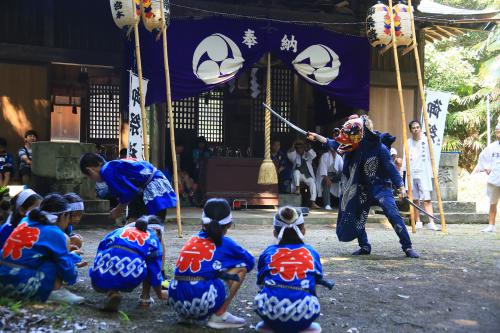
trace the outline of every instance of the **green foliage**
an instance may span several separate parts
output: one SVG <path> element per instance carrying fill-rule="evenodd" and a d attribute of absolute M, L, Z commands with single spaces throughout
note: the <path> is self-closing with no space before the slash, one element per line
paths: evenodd
<path fill-rule="evenodd" d="M 493 130 L 499 115 L 500 75 L 500 28 L 491 32 L 473 31 L 454 39 L 450 39 L 426 46 L 425 73 L 426 87 L 432 89 L 452 92 L 446 123 L 445 135 L 443 149 L 461 151 L 460 166 L 470 171 L 474 168 L 479 154 L 487 143 L 487 99 L 489 95 L 492 124 Z M 449 5 L 457 6 L 458 1 L 448 1 L 456 3 Z M 481 1 L 485 3 L 489 1 Z"/>
<path fill-rule="evenodd" d="M 9 298 L 4 297 L 0 297 L 0 306 L 2 306 L 6 307 L 11 311 L 15 312 L 16 314 L 23 306 L 23 302 L 21 301 L 16 301 Z"/>
<path fill-rule="evenodd" d="M 478 10 L 487 8 L 491 8 L 495 6 L 495 4 L 498 8 L 498 0 L 434 0 L 434 2 L 445 5 L 457 8 L 472 9 L 478 9 Z"/>
<path fill-rule="evenodd" d="M 127 323 L 130 322 L 130 319 L 126 312 L 119 310 L 121 311 L 118 311 L 121 320 Z"/>

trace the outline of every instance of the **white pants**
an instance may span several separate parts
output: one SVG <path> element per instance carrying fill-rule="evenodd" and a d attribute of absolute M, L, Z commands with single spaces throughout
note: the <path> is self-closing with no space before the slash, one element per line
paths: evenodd
<path fill-rule="evenodd" d="M 306 184 L 308 186 L 310 193 L 310 199 L 311 201 L 315 201 L 317 197 L 316 183 L 314 178 L 313 177 L 307 178 L 298 170 L 294 170 L 293 173 L 293 179 L 295 187 L 299 187 L 301 182 Z"/>
<path fill-rule="evenodd" d="M 487 183 L 487 195 L 489 199 L 490 205 L 493 204 L 497 204 L 500 197 L 500 187 L 489 183 Z"/>

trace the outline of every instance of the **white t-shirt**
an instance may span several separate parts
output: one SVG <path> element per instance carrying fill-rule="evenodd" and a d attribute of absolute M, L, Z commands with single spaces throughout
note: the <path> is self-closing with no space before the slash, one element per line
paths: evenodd
<path fill-rule="evenodd" d="M 420 179 L 424 177 L 428 177 L 430 168 L 429 150 L 427 140 L 423 135 L 419 140 L 415 140 L 412 138 L 408 138 L 407 142 L 408 142 L 409 155 L 412 178 Z M 406 166 L 403 162 L 403 171 L 406 171 Z"/>
<path fill-rule="evenodd" d="M 488 183 L 496 186 L 500 186 L 500 141 L 495 141 L 486 147 L 480 154 L 478 164 L 476 168 L 477 171 L 483 171 L 486 169 L 491 169 L 490 173 L 487 180 Z"/>
<path fill-rule="evenodd" d="M 408 144 L 409 156 L 411 172 L 411 179 L 418 179 L 421 181 L 421 185 L 424 191 L 433 191 L 432 180 L 432 169 L 430 160 L 429 156 L 429 150 L 426 136 L 421 135 L 421 137 L 419 140 L 415 140 L 411 137 L 407 139 Z M 403 154 L 403 163 L 401 172 L 406 171 L 405 154 Z M 406 182 L 406 186 L 408 186 L 408 182 Z"/>

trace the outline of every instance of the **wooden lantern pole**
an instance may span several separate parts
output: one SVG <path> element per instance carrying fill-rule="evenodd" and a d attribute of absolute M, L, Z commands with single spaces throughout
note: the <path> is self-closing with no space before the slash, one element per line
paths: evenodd
<path fill-rule="evenodd" d="M 436 163 L 435 162 L 434 154 L 434 150 L 431 137 L 430 136 L 430 132 L 427 108 L 425 97 L 425 92 L 422 77 L 420 63 L 420 59 L 418 51 L 416 33 L 414 18 L 411 0 L 408 0 L 408 4 L 410 15 L 412 33 L 413 43 L 413 48 L 415 57 L 418 82 L 422 106 L 422 110 L 426 132 L 433 175 L 433 180 L 437 198 L 441 222 L 441 229 L 443 233 L 446 233 L 446 225 L 440 189 Z"/>
<path fill-rule="evenodd" d="M 166 101 L 168 114 L 170 135 L 170 140 L 172 160 L 174 190 L 176 194 L 177 203 L 176 208 L 176 217 L 178 233 L 178 237 L 182 239 L 182 226 L 181 219 L 180 202 L 178 186 L 179 182 L 176 151 L 173 113 L 171 95 L 171 90 L 168 59 L 167 36 L 167 28 L 163 1 L 161 1 L 161 9 L 163 25 L 161 34 L 162 34 L 164 62 L 166 94 Z"/>
<path fill-rule="evenodd" d="M 142 133 L 144 156 L 145 161 L 149 161 L 149 148 L 147 144 L 146 120 L 145 103 L 145 97 L 143 93 L 143 88 L 142 77 L 143 79 L 142 70 L 141 55 L 140 51 L 139 28 L 139 20 L 134 25 L 135 47 L 135 52 L 136 56 L 138 77 L 139 83 L 140 105 L 141 109 L 142 129 Z"/>
<path fill-rule="evenodd" d="M 397 44 L 394 25 L 394 15 L 393 11 L 392 0 L 389 0 L 389 8 L 391 24 L 391 28 L 392 44 L 395 66 L 397 83 L 401 115 L 402 126 L 403 134 L 403 143 L 405 155 L 406 170 L 407 176 L 407 180 L 408 194 L 409 200 L 413 202 L 412 184 L 411 177 L 409 154 L 408 144 L 407 142 L 406 117 L 404 107 L 402 88 L 398 55 L 397 52 Z M 410 220 L 412 228 L 412 233 L 416 233 L 416 228 L 413 213 L 413 208 L 410 204 Z"/>
<path fill-rule="evenodd" d="M 258 179 L 258 184 L 262 185 L 266 185 L 277 184 L 278 180 L 275 166 L 271 159 L 270 154 L 270 145 L 271 123 L 271 115 L 269 110 L 265 109 L 265 129 L 264 133 L 265 137 L 265 153 L 264 160 L 260 167 Z M 267 69 L 266 92 L 266 104 L 271 106 L 271 55 L 272 54 L 268 53 L 267 58 Z"/>

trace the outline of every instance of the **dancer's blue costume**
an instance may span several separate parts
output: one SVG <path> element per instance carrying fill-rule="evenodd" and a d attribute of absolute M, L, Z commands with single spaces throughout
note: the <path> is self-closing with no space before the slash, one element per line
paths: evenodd
<path fill-rule="evenodd" d="M 68 239 L 62 230 L 54 225 L 46 225 L 23 218 L 4 243 L 2 248 L 0 262 L 0 294 L 14 299 L 46 301 L 53 289 L 57 276 L 70 285 L 76 282 L 77 275 L 76 264 L 82 260 L 78 255 L 69 252 L 67 246 Z"/>
<path fill-rule="evenodd" d="M 228 295 L 227 285 L 224 281 L 218 278 L 219 271 L 224 271 L 239 267 L 245 267 L 249 273 L 255 265 L 255 260 L 253 256 L 229 237 L 223 236 L 221 245 L 216 246 L 205 231 L 201 231 L 190 239 L 182 248 L 176 265 L 175 276 L 169 287 L 169 302 L 180 317 L 185 318 L 201 320 L 206 318 L 214 313 L 222 306 Z"/>
<path fill-rule="evenodd" d="M 126 204 L 130 203 L 136 196 L 142 194 L 143 200 L 149 214 L 155 214 L 165 209 L 176 206 L 176 195 L 170 183 L 163 173 L 146 161 L 138 161 L 130 159 L 124 159 L 120 160 L 115 160 L 105 163 L 99 173 L 108 186 L 110 191 L 118 198 L 121 203 Z"/>
<path fill-rule="evenodd" d="M 255 310 L 269 328 L 278 333 L 295 333 L 307 329 L 320 313 L 320 305 L 315 291 L 317 279 L 322 278 L 322 267 L 319 254 L 309 244 L 289 244 L 285 245 L 271 245 L 261 255 L 258 262 L 258 270 L 257 283 L 264 286 L 255 298 L 254 304 Z"/>
<path fill-rule="evenodd" d="M 100 242 L 93 265 L 90 269 L 89 273 L 93 286 L 100 291 L 119 291 L 130 292 L 138 286 L 146 279 L 148 279 L 152 287 L 161 285 L 163 278 L 161 273 L 162 269 L 162 250 L 161 243 L 154 230 L 140 231 L 134 226 L 126 226 L 115 230 L 109 234 Z"/>
<path fill-rule="evenodd" d="M 5 222 L 0 226 L 0 249 L 2 248 L 5 242 L 15 228 L 12 224 L 11 222 L 12 216 L 12 212 L 7 218 Z"/>
<path fill-rule="evenodd" d="M 398 187 L 403 186 L 403 181 L 391 159 L 390 153 L 386 146 L 381 141 L 385 134 L 375 134 L 364 126 L 364 136 L 358 148 L 354 151 L 345 153 L 342 180 L 342 192 L 336 231 L 339 241 L 348 242 L 357 238 L 361 248 L 371 250 L 365 228 L 370 205 L 376 205 L 381 207 L 398 236 L 403 250 L 411 248 L 412 244 L 407 229 L 396 205 L 392 192 L 392 184 Z M 336 150 L 340 145 L 335 140 L 328 139 L 327 145 L 331 148 Z"/>

